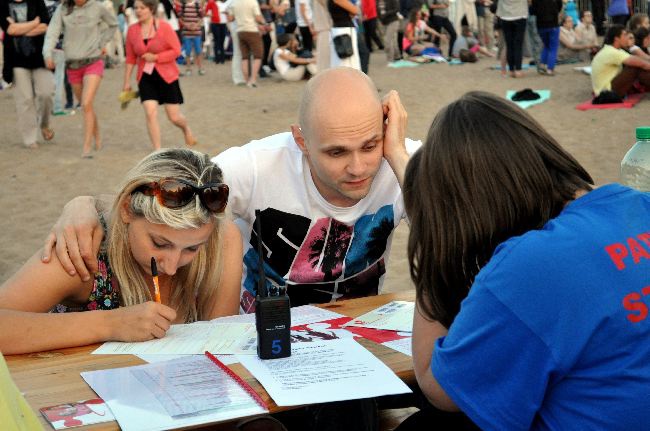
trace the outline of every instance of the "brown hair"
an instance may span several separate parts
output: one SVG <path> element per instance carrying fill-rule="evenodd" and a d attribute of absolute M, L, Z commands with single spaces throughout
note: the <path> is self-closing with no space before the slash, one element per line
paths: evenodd
<path fill-rule="evenodd" d="M 450 326 L 480 269 L 489 261 L 497 245 L 512 237 L 543 226 L 552 218 L 557 216 L 567 202 L 573 199 L 577 190 L 591 190 L 592 179 L 583 167 L 570 155 L 530 116 L 511 102 L 485 92 L 470 92 L 446 107 L 434 118 L 425 143 L 413 156 L 407 166 L 403 188 L 405 207 L 411 223 L 408 250 L 411 277 L 415 284 L 418 303 L 426 317 Z"/>

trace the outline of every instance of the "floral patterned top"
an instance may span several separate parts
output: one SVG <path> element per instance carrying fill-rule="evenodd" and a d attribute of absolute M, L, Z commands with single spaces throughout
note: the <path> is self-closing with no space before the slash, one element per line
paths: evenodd
<path fill-rule="evenodd" d="M 61 304 L 57 304 L 51 311 L 56 313 L 75 312 L 94 310 L 110 310 L 120 307 L 120 292 L 118 281 L 113 275 L 108 258 L 105 241 L 104 241 L 98 255 L 98 270 L 94 277 L 93 288 L 86 303 L 78 306 L 68 306 Z M 106 238 L 107 228 L 104 218 L 100 215 L 100 221 L 103 227 L 105 233 L 104 238 Z"/>

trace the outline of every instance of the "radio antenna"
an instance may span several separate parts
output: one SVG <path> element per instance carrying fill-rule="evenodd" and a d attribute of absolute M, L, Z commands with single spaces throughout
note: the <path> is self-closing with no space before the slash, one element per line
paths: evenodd
<path fill-rule="evenodd" d="M 261 225 L 261 212 L 258 208 L 255 211 L 255 228 L 257 235 L 258 268 L 258 287 L 257 292 L 260 297 L 266 297 L 268 296 L 264 266 L 263 251 Z"/>

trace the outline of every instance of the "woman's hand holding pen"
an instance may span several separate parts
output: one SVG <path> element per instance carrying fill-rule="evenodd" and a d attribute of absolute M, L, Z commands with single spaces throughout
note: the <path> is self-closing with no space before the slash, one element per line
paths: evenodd
<path fill-rule="evenodd" d="M 145 303 L 124 307 L 109 311 L 111 315 L 110 327 L 112 330 L 110 341 L 122 341 L 126 342 L 145 341 L 155 338 L 160 338 L 164 337 L 171 324 L 176 318 L 176 311 L 168 306 L 151 301 Z"/>

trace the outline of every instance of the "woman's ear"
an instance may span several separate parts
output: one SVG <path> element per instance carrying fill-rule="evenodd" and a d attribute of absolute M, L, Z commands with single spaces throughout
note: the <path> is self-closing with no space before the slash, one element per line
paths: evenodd
<path fill-rule="evenodd" d="M 129 224 L 133 219 L 133 214 L 130 208 L 130 204 L 131 198 L 132 197 L 128 196 L 122 202 L 119 207 L 120 216 L 123 223 L 125 224 Z"/>

